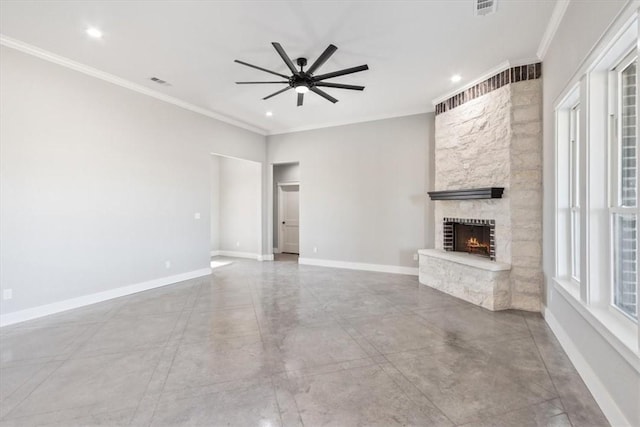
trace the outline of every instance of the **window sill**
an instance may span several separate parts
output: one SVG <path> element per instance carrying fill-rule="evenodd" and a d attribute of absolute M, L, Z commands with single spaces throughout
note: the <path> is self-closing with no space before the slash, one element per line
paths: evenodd
<path fill-rule="evenodd" d="M 638 349 L 638 326 L 632 322 L 626 319 L 621 319 L 619 315 L 612 313 L 606 308 L 593 307 L 585 305 L 580 299 L 580 294 L 579 289 L 573 282 L 557 278 L 553 279 L 554 288 L 568 303 L 572 305 L 581 316 L 633 367 L 636 371 L 640 373 L 640 353 Z"/>
<path fill-rule="evenodd" d="M 567 293 L 578 301 L 581 301 L 580 288 L 578 284 L 569 279 L 559 278 L 554 278 L 554 283 L 556 287 L 560 286 L 563 292 Z"/>

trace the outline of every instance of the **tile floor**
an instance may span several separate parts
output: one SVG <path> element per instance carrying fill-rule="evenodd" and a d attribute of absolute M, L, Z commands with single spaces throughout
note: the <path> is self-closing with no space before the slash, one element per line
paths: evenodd
<path fill-rule="evenodd" d="M 175 425 L 290 426 L 605 426 L 607 421 L 540 315 L 521 312 L 489 312 L 418 284 L 416 277 L 296 265 L 295 257 L 283 256 L 277 263 L 236 260 L 205 277 L 0 329 L 0 426 L 171 426 Z"/>

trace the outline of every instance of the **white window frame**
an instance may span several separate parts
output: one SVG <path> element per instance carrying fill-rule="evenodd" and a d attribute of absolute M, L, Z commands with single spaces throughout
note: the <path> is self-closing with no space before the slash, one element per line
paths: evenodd
<path fill-rule="evenodd" d="M 640 343 L 640 325 L 612 304 L 613 286 L 612 252 L 613 248 L 611 221 L 612 194 L 611 183 L 613 169 L 610 160 L 614 154 L 612 150 L 611 94 L 613 89 L 610 82 L 609 73 L 632 49 L 638 51 L 640 29 L 639 10 L 635 10 L 620 20 L 619 26 L 610 30 L 576 72 L 561 95 L 554 101 L 555 117 L 555 268 L 548 296 L 550 302 L 558 295 L 573 307 L 630 363 L 637 363 Z M 570 148 L 570 111 L 576 104 L 580 104 L 578 134 L 581 151 L 579 155 L 580 189 L 579 199 L 581 216 L 580 221 L 580 282 L 571 278 L 571 251 Z"/>
<path fill-rule="evenodd" d="M 576 254 L 573 248 L 572 215 L 575 203 L 581 206 L 580 194 L 575 194 L 574 188 L 574 177 L 577 172 L 574 167 L 581 167 L 575 163 L 574 153 L 571 147 L 573 138 L 580 138 L 580 128 L 574 125 L 576 109 L 580 102 L 580 87 L 576 84 L 556 107 L 556 189 L 556 280 L 562 281 L 569 292 L 579 299 L 580 295 L 580 281 L 575 278 L 572 269 L 574 256 L 583 257 L 582 253 Z M 582 258 L 580 258 L 580 266 L 584 265 Z"/>
<path fill-rule="evenodd" d="M 620 214 L 628 214 L 635 215 L 637 223 L 640 226 L 640 193 L 638 193 L 635 207 L 622 206 L 622 192 L 620 182 L 621 178 L 620 173 L 622 156 L 620 151 L 622 134 L 622 122 L 620 115 L 622 108 L 622 91 L 620 81 L 622 71 L 638 59 L 637 47 L 626 50 L 624 54 L 616 60 L 608 74 L 609 98 L 608 114 L 610 158 L 609 166 L 610 170 L 609 177 L 609 236 L 610 286 L 607 293 L 608 297 L 608 308 L 613 315 L 620 318 L 638 324 L 638 319 L 631 316 L 615 304 L 615 281 L 616 269 L 614 252 L 615 242 L 615 215 Z M 639 191 L 640 178 L 638 171 L 640 164 L 636 168 L 636 187 Z M 640 155 L 640 145 L 636 140 L 636 155 Z M 640 282 L 636 276 L 636 298 L 638 299 L 638 286 Z M 640 85 L 636 84 L 636 101 L 640 100 L 637 92 Z M 638 120 L 638 109 L 636 105 L 636 120 Z M 636 268 L 636 275 L 640 274 L 640 268 Z M 640 128 L 636 122 L 636 133 Z"/>

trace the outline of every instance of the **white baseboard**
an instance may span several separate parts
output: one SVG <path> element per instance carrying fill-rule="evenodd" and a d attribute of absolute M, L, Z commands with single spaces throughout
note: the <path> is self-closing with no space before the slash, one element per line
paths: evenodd
<path fill-rule="evenodd" d="M 220 251 L 218 250 L 214 250 L 210 252 L 210 256 L 213 257 L 218 256 L 220 255 Z"/>
<path fill-rule="evenodd" d="M 274 255 L 272 254 L 266 254 L 264 255 L 259 255 L 258 260 L 261 261 L 274 261 Z"/>
<path fill-rule="evenodd" d="M 57 302 L 6 314 L 0 315 L 0 326 L 5 326 L 22 322 L 65 311 L 124 296 L 144 291 L 211 274 L 211 268 L 204 268 L 188 272 L 174 275 L 151 280 L 96 293 Z"/>
<path fill-rule="evenodd" d="M 544 306 L 543 311 L 544 318 L 563 348 L 570 360 L 573 364 L 609 422 L 613 426 L 630 426 L 635 425 L 630 422 L 626 418 L 615 402 L 606 388 L 599 379 L 589 364 L 582 355 L 562 326 L 551 312 Z"/>
<path fill-rule="evenodd" d="M 401 274 L 418 276 L 418 268 L 392 265 L 387 265 L 363 263 L 347 262 L 343 261 L 329 260 L 310 258 L 304 258 L 300 257 L 297 262 L 300 264 L 338 268 L 368 271 Z"/>

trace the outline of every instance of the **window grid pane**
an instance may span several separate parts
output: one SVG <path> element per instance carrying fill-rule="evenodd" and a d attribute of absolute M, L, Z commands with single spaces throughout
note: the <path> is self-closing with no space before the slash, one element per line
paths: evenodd
<path fill-rule="evenodd" d="M 636 105 L 636 62 L 633 62 L 620 73 L 621 112 L 620 119 L 620 205 L 624 207 L 636 207 L 637 203 L 637 128 Z"/>
<path fill-rule="evenodd" d="M 571 259 L 571 275 L 575 280 L 580 281 L 580 210 L 574 208 L 571 213 Z"/>
<path fill-rule="evenodd" d="M 580 244 L 581 239 L 580 232 L 580 165 L 579 159 L 580 151 L 579 124 L 580 109 L 578 104 L 570 111 L 570 205 L 571 209 L 570 218 L 570 264 L 571 276 L 573 280 L 580 282 L 580 259 L 581 255 Z"/>
<path fill-rule="evenodd" d="M 571 115 L 571 148 L 570 146 L 571 164 L 571 207 L 579 207 L 580 205 L 579 197 L 580 185 L 580 178 L 579 159 L 580 153 L 579 130 L 579 122 L 580 110 L 579 105 L 573 108 Z"/>
<path fill-rule="evenodd" d="M 614 305 L 631 317 L 637 319 L 637 219 L 635 214 L 614 214 L 613 228 L 614 240 Z"/>

